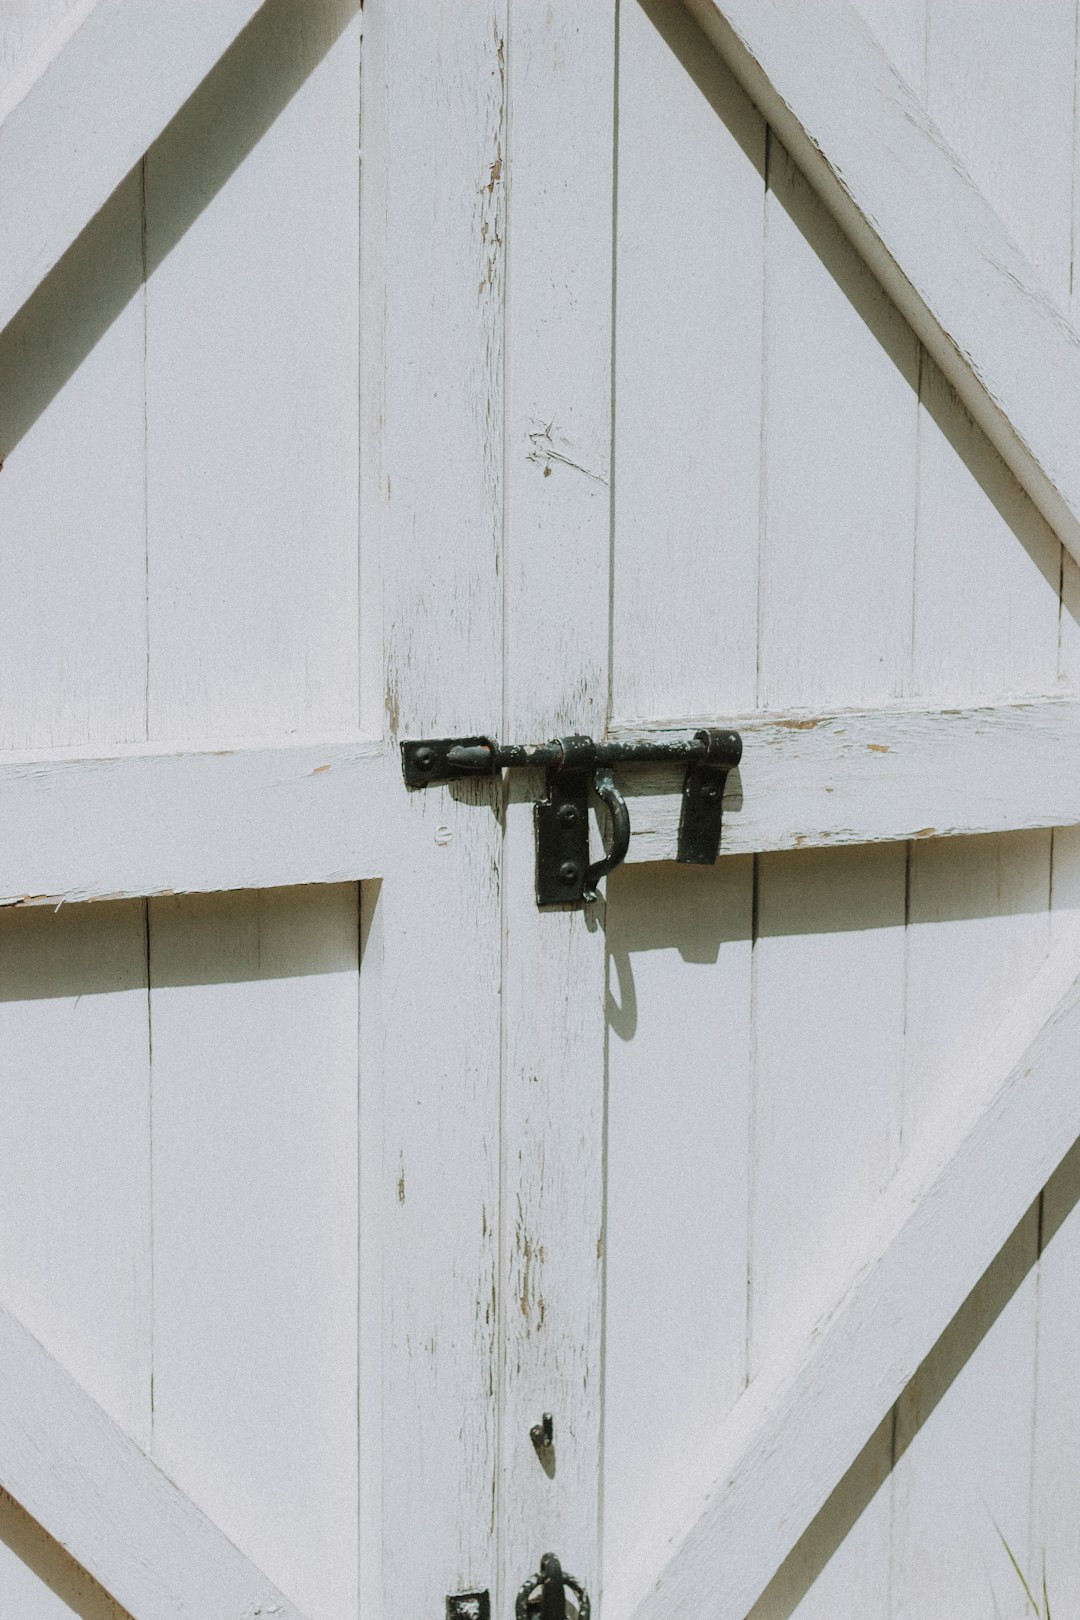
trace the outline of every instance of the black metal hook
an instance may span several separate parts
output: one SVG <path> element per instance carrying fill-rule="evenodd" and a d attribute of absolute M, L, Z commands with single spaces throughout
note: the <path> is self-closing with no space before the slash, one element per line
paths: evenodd
<path fill-rule="evenodd" d="M 579 1581 L 563 1572 L 559 1560 L 554 1554 L 547 1553 L 541 1558 L 539 1573 L 531 1576 L 524 1582 L 518 1593 L 515 1605 L 515 1620 L 567 1620 L 566 1587 L 576 1595 L 579 1620 L 590 1620 L 591 1604 L 587 1593 Z"/>
<path fill-rule="evenodd" d="M 615 870 L 625 859 L 629 848 L 631 829 L 629 812 L 625 799 L 615 784 L 610 766 L 600 766 L 595 771 L 592 784 L 595 792 L 609 810 L 612 826 L 612 841 L 603 858 L 588 867 L 582 886 L 582 898 L 586 903 L 595 902 L 598 898 L 596 886 L 600 878 Z"/>

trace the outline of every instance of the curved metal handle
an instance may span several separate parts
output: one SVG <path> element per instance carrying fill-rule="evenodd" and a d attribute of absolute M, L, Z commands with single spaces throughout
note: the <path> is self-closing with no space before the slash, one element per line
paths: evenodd
<path fill-rule="evenodd" d="M 541 1559 L 539 1573 L 528 1578 L 519 1591 L 515 1605 L 515 1620 L 566 1620 L 566 1607 L 565 1588 L 569 1587 L 576 1596 L 578 1604 L 578 1620 L 590 1620 L 591 1604 L 587 1593 L 579 1581 L 562 1571 L 558 1558 L 547 1552 Z"/>
<path fill-rule="evenodd" d="M 611 768 L 601 766 L 594 772 L 593 789 L 608 808 L 612 823 L 612 838 L 610 846 L 602 859 L 588 866 L 583 883 L 583 900 L 591 903 L 597 899 L 596 885 L 600 878 L 610 873 L 624 861 L 628 851 L 631 831 L 629 812 L 624 798 L 615 785 Z"/>

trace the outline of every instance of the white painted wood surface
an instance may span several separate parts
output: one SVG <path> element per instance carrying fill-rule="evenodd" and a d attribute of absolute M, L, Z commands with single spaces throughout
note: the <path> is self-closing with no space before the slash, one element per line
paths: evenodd
<path fill-rule="evenodd" d="M 358 722 L 357 380 L 359 329 L 359 18 L 354 0 L 326 0 L 301 8 L 273 0 L 148 153 L 145 168 L 147 513 L 147 736 L 174 739 L 236 731 L 249 736 L 346 730 Z"/>
<path fill-rule="evenodd" d="M 620 10 L 614 478 L 613 497 L 616 540 L 612 587 L 612 715 L 653 717 L 658 660 L 647 651 L 662 648 L 664 712 L 673 716 L 712 712 L 720 699 L 738 713 L 754 708 L 756 693 L 757 549 L 761 487 L 758 450 L 761 433 L 765 124 L 715 52 L 678 6 L 631 4 Z M 720 688 L 711 652 L 719 642 L 725 649 Z"/>
<path fill-rule="evenodd" d="M 612 209 L 616 5 L 607 0 L 586 8 L 564 0 L 547 8 L 510 7 L 507 58 L 509 200 L 507 213 L 506 490 L 503 729 L 514 738 L 602 732 L 607 716 L 609 673 Z M 496 1613 L 510 1613 L 521 1584 L 549 1549 L 594 1593 L 599 1579 L 603 1299 L 605 934 L 600 919 L 536 908 L 533 794 L 521 773 L 508 785 L 502 898 L 503 1014 L 500 1539 Z M 554 1444 L 540 1456 L 529 1435 L 546 1410 L 554 1417 Z"/>
<path fill-rule="evenodd" d="M 154 1378 L 153 1454 L 166 1473 L 308 1615 L 347 1614 L 356 1610 L 358 1454 L 357 1411 L 358 916 L 356 884 L 159 900 L 150 905 L 149 967 L 153 1068 Z"/>
<path fill-rule="evenodd" d="M 609 957 L 608 1148 L 607 1152 L 604 1485 L 604 1606 L 617 1612 L 619 1572 L 640 1556 L 640 1543 L 662 1504 L 681 1488 L 687 1460 L 744 1391 L 747 1359 L 747 1266 L 750 1181 L 753 862 L 746 857 L 705 870 L 656 864 L 622 870 L 609 883 L 607 926 Z"/>
<path fill-rule="evenodd" d="M 215 64 L 259 7 L 260 0 L 217 0 L 192 6 L 156 0 L 98 0 L 64 21 L 71 31 L 31 85 L 23 88 L 16 75 L 0 108 L 0 195 L 9 231 L 0 282 L 0 327 L 7 323 Z"/>
<path fill-rule="evenodd" d="M 249 1620 L 260 1614 L 280 1620 L 300 1620 L 300 1613 L 74 1381 L 13 1316 L 0 1311 L 0 1334 L 5 1370 L 0 1418 L 0 1462 L 6 1489 L 131 1615 L 153 1620 L 211 1620 Z"/>
<path fill-rule="evenodd" d="M 1026 260 L 848 0 L 807 8 L 786 0 L 689 0 L 692 9 L 717 42 L 729 64 L 843 224 L 851 239 L 994 444 L 1074 554 L 1080 549 L 1080 477 L 1070 416 L 1050 401 L 1074 398 L 1080 390 L 1080 341 L 1056 309 Z"/>
<path fill-rule="evenodd" d="M 27 539 L 4 556 L 23 609 L 3 641 L 5 743 L 23 748 L 146 749 L 147 724 L 168 726 L 173 738 L 290 732 L 293 744 L 334 732 L 359 767 L 377 751 L 357 736 L 356 368 L 359 25 L 354 6 L 268 7 L 5 331 L 4 529 Z M 10 914 L 6 1138 L 11 1162 L 8 1275 L 29 1324 L 146 1450 L 167 1452 L 170 1473 L 315 1616 L 355 1610 L 357 1577 L 356 883 L 344 889 L 249 895 L 158 907 L 151 936 L 171 981 L 151 983 L 145 906 L 95 910 Z M 164 386 L 168 342 L 210 327 L 210 301 L 229 292 L 287 325 L 289 338 L 262 357 L 259 386 L 284 422 L 275 437 L 259 419 L 244 361 L 225 344 Z M 82 1576 L 56 1546 L 12 1538 L 29 1562 L 0 1605 L 29 1616 L 55 1592 L 83 1602 Z M 244 481 L 299 492 L 320 533 L 310 545 L 286 506 L 249 510 L 246 534 L 218 529 L 223 502 Z M 289 1190 L 266 1218 L 243 1223 L 259 1154 Z M 304 274 L 304 301 L 279 267 L 322 236 L 333 252 Z M 239 847 L 277 790 L 265 787 L 228 813 Z M 257 622 L 241 639 L 221 597 L 254 596 Z M 177 497 L 167 526 L 156 498 L 182 455 L 185 505 Z M 208 440 L 182 429 L 207 409 L 208 383 L 223 424 Z M 160 657 L 181 620 L 196 660 Z M 138 836 L 114 823 L 101 848 L 107 861 Z M 289 587 L 304 551 L 313 562 L 312 595 Z M 155 793 L 136 808 L 142 829 L 159 820 L 165 800 Z M 287 843 L 302 835 L 303 809 L 295 804 L 279 830 Z M 196 217 L 205 235 L 194 261 L 179 249 Z M 178 616 L 147 637 L 163 595 Z M 290 640 L 303 615 L 322 651 Z M 218 1305 L 243 1299 L 243 1320 Z M 190 1190 L 204 1171 L 203 1206 Z M 316 164 L 321 184 L 297 182 Z M 157 1088 L 151 1050 L 157 1011 Z"/>
<path fill-rule="evenodd" d="M 345 1 L 268 2 L 1 335 L 3 584 L 20 607 L 0 645 L 0 1026 L 5 1109 L 0 1296 L 128 1434 L 304 1614 L 442 1613 L 448 1591 L 490 1589 L 498 1613 L 550 1545 L 614 1613 L 658 1573 L 648 1553 L 663 1515 L 734 1448 L 777 1484 L 758 1515 L 740 1495 L 714 1549 L 756 1620 L 979 1614 L 1019 1596 L 990 1520 L 1071 1599 L 1075 1179 L 1067 1163 L 1009 1234 L 979 1216 L 955 1252 L 942 1205 L 913 1214 L 902 1198 L 963 1181 L 936 1161 L 978 1114 L 987 1074 L 970 1060 L 1053 946 L 1075 952 L 1077 570 L 917 336 L 922 298 L 901 290 L 898 313 L 802 173 L 788 126 L 770 128 L 688 10 L 655 0 L 594 10 L 366 6 L 361 110 L 359 20 Z M 1016 237 L 1041 339 L 1072 352 L 1048 301 L 1068 305 L 1073 217 L 1071 0 L 1050 0 L 1037 24 L 994 0 L 973 29 L 959 0 L 859 5 L 911 87 L 906 151 L 925 155 L 931 119 L 996 211 L 983 243 Z M 623 772 L 635 829 L 630 861 L 595 918 L 535 912 L 529 783 L 404 792 L 395 739 L 478 729 L 524 739 L 582 728 L 628 735 L 712 722 L 740 724 L 747 754 L 728 791 L 724 859 L 710 873 L 674 866 L 680 782 L 664 772 Z M 0 1500 L 0 1607 L 32 1620 L 115 1610 L 68 1556 Z M 919 1310 L 869 1325 L 850 1364 L 843 1336 L 885 1274 L 858 1267 L 916 1251 L 944 1257 Z M 11 108 L 79 19 L 0 17 Z M 851 34 L 850 13 L 767 5 L 747 23 Z M 556 1419 L 553 1477 L 527 1438 L 544 1409 Z M 1015 1172 L 1047 1169 L 1017 1110 Z M 681 1606 L 704 1613 L 724 1590 L 687 1576 Z M 919 211 L 868 166 L 916 236 Z M 1047 444 L 1007 454 L 1027 482 Z M 918 1370 L 933 1303 L 943 1340 Z M 827 1365 L 820 1405 L 797 1393 Z"/>
<path fill-rule="evenodd" d="M 796 1364 L 756 1381 L 698 1464 L 686 1470 L 684 1500 L 694 1504 L 684 1526 L 673 1533 L 670 1559 L 632 1612 L 641 1616 L 665 1614 L 688 1603 L 707 1604 L 709 1613 L 744 1612 L 855 1457 L 1080 1133 L 1080 1107 L 1072 1084 L 1073 1050 L 1080 1011 L 1080 983 L 1072 981 L 1077 940 L 1073 930 L 975 1062 L 982 1097 L 977 1112 L 904 1166 L 875 1210 L 868 1256 L 839 1305 L 824 1318 Z M 632 1586 L 613 1599 L 625 1607 Z M 708 1498 L 703 1512 L 698 1505 L 703 1486 Z"/>
<path fill-rule="evenodd" d="M 1001 1518 L 1015 1528 L 1020 1545 L 1025 1540 L 1026 1490 L 1004 1480 L 1005 1471 L 1022 1472 L 1022 1433 L 1031 1420 L 1030 1402 L 1009 1400 L 1008 1385 L 1012 1374 L 1019 1389 L 1029 1388 L 1034 1314 L 1032 1273 L 1019 1286 L 1017 1295 L 1023 1327 L 1015 1331 L 1016 1307 L 1004 1310 L 999 1325 L 987 1326 L 1001 1297 L 1008 1269 L 1001 1270 L 981 1311 L 990 1353 L 977 1356 L 973 1387 L 1000 1413 L 998 1422 L 973 1434 L 961 1399 L 952 1412 L 946 1399 L 938 1405 L 935 1427 L 941 1438 L 908 1446 L 920 1397 L 914 1397 L 908 1413 L 897 1413 L 899 1429 L 888 1416 L 833 1500 L 785 1564 L 754 1612 L 764 1620 L 792 1614 L 836 1617 L 880 1610 L 884 1602 L 893 1613 L 938 1612 L 943 1601 L 959 1614 L 983 1612 L 988 1577 L 1001 1605 L 1011 1601 L 1013 1576 L 990 1526 L 989 1576 L 983 1567 L 988 1542 L 986 1500 L 999 1505 Z M 909 420 L 882 424 L 882 436 L 903 435 L 911 450 L 906 477 L 907 522 L 894 531 L 899 545 L 915 553 L 908 594 L 910 619 L 899 626 L 907 643 L 893 661 L 890 696 L 908 695 L 917 704 L 963 705 L 975 699 L 1005 699 L 1019 691 L 1052 690 L 1058 678 L 1050 646 L 1058 613 L 1056 548 L 1045 525 L 946 390 L 925 355 L 906 399 L 901 390 L 894 392 L 895 409 Z M 915 1144 L 919 1131 L 935 1127 L 939 1098 L 947 1105 L 959 1082 L 950 1054 L 964 1051 L 986 1022 L 986 1010 L 1031 972 L 1045 950 L 1049 836 L 1036 833 L 999 839 L 991 836 L 975 840 L 970 850 L 962 843 L 921 838 L 911 852 L 906 880 L 901 876 L 898 899 L 910 922 L 899 972 L 909 978 L 902 1011 L 907 1029 L 897 1079 L 897 1104 L 903 1115 L 897 1145 L 898 1154 Z M 718 718 L 736 709 L 721 695 L 741 678 L 734 645 L 722 630 L 726 602 L 705 589 L 699 602 L 685 595 L 680 603 L 685 628 L 674 660 L 670 640 L 651 644 L 647 620 L 640 623 L 633 714 L 654 718 L 680 711 L 666 697 L 669 669 L 697 653 L 703 689 L 713 694 L 703 712 Z M 664 1220 L 664 1205 L 659 1192 L 649 1198 L 648 1159 L 668 1135 L 677 1140 L 673 1123 L 657 1126 L 635 1154 L 624 1137 L 618 1183 L 609 1183 L 609 1313 L 611 1309 L 611 1254 L 620 1188 L 633 1187 L 634 1218 L 625 1232 L 628 1239 L 648 1240 L 649 1225 Z M 703 99 L 700 49 L 671 26 L 658 7 L 643 7 L 641 33 L 631 36 L 665 64 L 672 57 L 686 69 L 682 121 L 672 139 L 681 152 L 693 149 L 695 127 L 690 115 Z M 815 420 L 792 412 L 787 439 L 778 438 L 777 465 L 763 474 L 763 489 L 784 475 L 784 462 L 799 457 L 804 436 L 826 437 L 828 419 L 843 412 L 845 393 L 861 393 L 864 409 L 878 409 L 858 371 L 838 371 L 836 387 L 820 392 Z M 835 543 L 834 535 L 847 521 L 847 506 L 865 497 L 860 486 L 866 475 L 856 467 L 851 490 L 838 481 L 834 497 L 823 501 L 812 535 L 814 546 L 835 548 L 834 578 L 861 579 L 864 559 Z M 647 1399 L 654 1383 L 646 1357 L 635 1362 L 632 1348 L 617 1349 L 609 1336 L 607 1401 L 618 1399 L 622 1412 Z M 638 1450 L 625 1434 L 618 1455 L 622 1472 L 643 1474 L 661 1465 L 667 1478 L 678 1478 L 681 1450 L 664 1451 L 670 1424 L 656 1424 Z M 698 938 L 709 940 L 703 917 L 686 930 L 681 962 L 673 953 L 667 975 L 660 978 L 662 953 L 652 959 L 643 946 L 650 934 L 647 912 L 636 925 L 642 968 L 655 959 L 659 997 L 673 1001 L 679 995 L 678 976 L 689 972 L 688 956 Z M 804 1024 L 790 1014 L 784 994 L 773 1001 L 769 1021 L 780 1020 L 794 1048 L 806 1054 L 802 1091 L 826 1086 L 817 1077 L 829 1060 L 806 1048 Z M 910 71 L 923 68 L 926 51 L 921 16 L 907 18 L 899 7 L 888 7 L 884 21 L 909 48 Z M 673 225 L 662 247 L 654 247 L 658 266 L 667 270 L 695 252 L 700 234 L 686 221 Z M 796 1147 L 800 1160 L 828 1148 L 831 1139 L 848 1128 L 845 1118 L 831 1124 L 827 1117 L 806 1119 Z M 618 351 L 623 394 L 633 389 L 636 348 L 645 351 L 651 374 L 665 380 L 664 364 L 641 333 Z M 809 868 L 791 883 L 790 925 L 795 933 L 814 928 Z M 686 1298 L 699 1283 L 700 1269 L 681 1268 L 670 1249 L 657 1259 L 673 1299 Z M 680 454 L 681 440 L 676 422 L 668 434 L 662 413 L 652 413 L 649 452 L 659 465 Z M 873 674 L 863 666 L 838 664 L 829 690 L 832 701 L 858 702 L 859 684 Z M 668 1025 L 666 1067 L 680 1072 L 697 1058 L 693 1036 L 674 1022 Z M 687 1372 L 692 1386 L 680 1392 L 681 1405 L 692 1408 L 728 1369 L 730 1356 L 707 1371 Z M 843 1017 L 850 993 L 876 1007 L 874 981 L 854 992 L 834 974 L 821 980 L 822 996 L 835 996 L 835 1011 Z M 864 950 L 857 933 L 870 915 L 857 902 L 857 890 L 849 873 L 846 894 L 847 927 L 855 932 L 850 955 L 857 967 Z M 979 48 L 978 31 L 969 29 L 964 51 L 956 44 L 965 34 L 961 17 L 952 35 L 952 72 L 978 74 L 978 65 L 965 65 Z M 620 1535 L 612 1528 L 610 1558 L 633 1552 L 648 1514 L 641 1508 L 638 1522 L 625 1521 Z M 810 612 L 802 620 L 791 604 L 794 631 L 803 638 L 807 678 L 814 679 L 813 659 L 818 650 Z M 934 1488 L 948 1478 L 955 1518 L 966 1529 L 954 1536 L 949 1517 L 934 1507 Z M 687 326 L 696 331 L 708 317 L 708 305 L 689 292 L 681 309 Z M 666 582 L 663 569 L 646 556 L 639 565 L 653 591 L 663 598 Z M 894 1510 L 890 1471 L 897 1442 L 908 1448 L 897 1464 L 905 1500 Z M 728 1251 L 721 1235 L 701 1238 L 714 1275 Z M 818 952 L 829 952 L 833 941 L 809 939 L 801 972 L 813 972 Z M 827 480 L 831 450 L 806 463 L 814 480 Z M 639 220 L 620 209 L 620 231 L 625 242 L 634 243 Z M 759 862 L 758 914 L 766 902 L 771 861 Z M 765 614 L 783 613 L 785 605 L 779 588 L 762 596 Z M 1030 112 L 1030 122 L 1043 132 L 1058 127 L 1049 111 Z M 760 1069 L 757 1082 L 767 1100 L 775 1078 L 773 1063 Z M 913 1474 L 925 1473 L 927 1490 L 921 1507 L 910 1490 Z M 1068 648 L 1074 623 L 1066 608 L 1060 622 L 1062 646 Z M 865 594 L 853 590 L 848 603 L 852 617 L 865 611 Z M 704 536 L 698 547 L 703 580 L 712 563 Z M 819 1255 L 823 1305 L 829 1301 L 828 1269 Z M 929 64 L 942 74 L 949 70 L 949 54 L 945 50 Z M 804 226 L 823 236 L 812 209 L 803 209 Z M 629 975 L 630 1007 L 634 1007 L 640 972 Z M 776 368 L 777 356 L 765 350 L 765 377 Z M 724 995 L 724 983 L 718 968 L 712 968 L 717 997 Z M 727 816 L 729 835 L 748 807 Z M 720 119 L 729 130 L 736 116 L 729 104 Z M 759 1008 L 756 1039 L 770 1029 Z M 773 1036 L 774 1052 L 784 1053 L 783 1032 Z M 1035 53 L 1052 48 L 1039 37 L 1029 47 Z M 1023 75 L 1012 86 L 1013 97 L 1023 98 Z M 1060 762 L 1072 773 L 1072 751 L 1064 751 Z M 986 41 L 987 52 L 1004 49 L 999 39 Z M 936 1549 L 930 1562 L 917 1556 L 933 1544 Z M 1034 257 L 1041 247 L 1029 240 L 1022 244 Z M 812 1198 L 804 1206 L 806 1220 L 814 1220 Z M 616 418 L 616 464 L 618 468 L 620 418 Z M 610 1491 L 619 1489 L 614 1471 L 609 1471 Z M 1024 33 L 1024 23 L 1014 15 L 1008 21 Z M 649 811 L 636 805 L 639 827 Z M 824 1024 L 834 1009 L 817 1008 Z M 826 661 L 834 655 L 831 644 L 821 647 Z M 791 984 L 797 994 L 801 974 L 795 970 Z M 963 108 L 966 98 L 956 92 L 952 103 Z M 878 599 L 886 610 L 896 605 L 885 596 Z M 843 305 L 836 304 L 832 320 L 839 322 Z M 777 1263 L 784 1264 L 783 1245 L 776 1248 Z M 898 496 L 905 495 L 904 479 L 897 480 Z M 898 1573 L 897 1591 L 890 1596 L 890 1583 Z M 678 375 L 675 359 L 670 372 L 673 386 Z M 840 633 L 850 631 L 841 612 Z M 705 632 L 692 633 L 695 622 L 701 622 Z M 753 954 L 758 957 L 764 942 L 756 941 Z M 965 946 L 970 950 L 970 973 L 966 966 Z M 614 998 L 621 1008 L 622 983 Z M 755 1157 L 751 1175 L 761 1173 Z M 929 1461 L 920 1463 L 920 1444 Z M 676 811 L 674 795 L 665 808 Z M 935 1584 L 945 1564 L 947 1577 Z M 1014 116 L 1029 118 L 1019 106 Z M 620 623 L 616 596 L 616 636 Z M 713 89 L 712 105 L 722 104 Z M 763 1250 L 757 1250 L 759 1276 Z M 995 103 L 1000 119 L 1001 97 Z"/>
<path fill-rule="evenodd" d="M 3 903 L 61 903 L 86 899 L 331 882 L 379 876 L 386 870 L 393 838 L 389 795 L 402 784 L 398 759 L 379 742 L 333 738 L 321 744 L 306 741 L 283 746 L 165 752 L 143 744 L 108 758 L 7 756 L 0 764 L 0 799 L 6 798 L 9 871 Z M 32 879 L 33 889 L 15 888 L 22 876 Z"/>
<path fill-rule="evenodd" d="M 142 906 L 105 905 L 64 911 L 6 912 L 0 920 L 0 1070 L 5 1128 L 1 1136 L 3 1213 L 0 1267 L 3 1300 L 38 1340 L 63 1350 L 69 1372 L 132 1438 L 146 1447 L 150 1441 L 153 1328 L 151 1259 L 149 1050 L 146 1014 L 146 932 Z"/>
<path fill-rule="evenodd" d="M 25 536 L 27 542 L 5 546 L 0 568 L 5 598 L 20 603 L 0 639 L 0 741 L 5 749 L 136 742 L 145 736 L 145 483 L 142 308 L 137 293 L 142 273 L 141 185 L 137 174 L 123 181 L 87 231 L 76 253 L 0 335 L 0 370 L 5 378 L 0 405 L 0 517 L 7 535 Z"/>
<path fill-rule="evenodd" d="M 1007 1613 L 1019 1589 L 994 1525 L 1023 1556 L 1032 1514 L 1033 1387 L 1038 1354 L 1038 1208 L 1032 1208 L 895 1409 L 890 1601 L 896 1614 L 931 1603 L 962 1618 L 980 1612 L 989 1598 Z M 1061 546 L 1005 468 L 992 457 L 937 367 L 926 361 L 922 375 L 913 684 L 922 693 L 986 690 L 988 678 L 999 679 L 1002 690 L 1055 687 Z M 955 1093 L 959 1059 L 1047 951 L 1052 834 L 978 839 L 949 856 L 945 848 L 922 844 L 912 851 L 909 905 L 905 1142 L 915 1152 Z M 941 0 L 924 17 L 924 100 L 930 112 L 1057 298 L 1068 275 L 1062 163 L 1071 167 L 1073 73 L 1059 53 L 1076 26 L 1072 8 L 1048 4 L 1035 31 L 1007 6 L 989 5 L 984 29 L 966 31 L 962 8 Z M 1009 94 L 1009 135 L 1002 139 L 1002 97 L 1010 74 L 1042 87 L 1038 96 Z M 986 646 L 994 646 L 993 677 L 987 671 Z M 993 1423 L 978 1420 L 979 1411 L 994 1411 Z"/>
<path fill-rule="evenodd" d="M 245 744 L 191 752 L 138 745 L 98 758 L 73 750 L 0 757 L 0 905 L 51 904 L 146 895 L 338 881 L 382 876 L 409 844 L 394 826 L 394 805 L 403 790 L 398 750 L 373 740 L 334 738 L 273 746 Z M 1071 698 L 1049 698 L 952 710 L 927 710 L 911 704 L 868 710 L 713 716 L 713 723 L 739 726 L 744 738 L 744 764 L 728 779 L 723 854 L 964 836 L 995 830 L 1072 825 L 1080 820 L 1080 795 L 1072 757 L 1080 739 L 1080 705 Z M 682 774 L 661 768 L 618 773 L 632 809 L 630 861 L 671 860 L 676 853 Z M 478 815 L 460 785 L 450 794 L 444 814 L 449 837 L 466 835 Z M 649 736 L 648 726 L 616 725 L 613 736 Z M 679 723 L 682 731 L 710 721 L 700 717 Z M 515 727 L 538 735 L 554 726 Z"/>
<path fill-rule="evenodd" d="M 503 301 L 506 245 L 506 6 L 503 0 L 455 8 L 427 0 L 419 5 L 378 7 L 365 20 L 365 308 L 378 312 L 365 349 L 362 525 L 381 545 L 385 610 L 385 703 L 391 735 L 450 735 L 497 729 L 501 717 L 504 541 Z M 447 1593 L 495 1589 L 499 1442 L 501 828 L 497 788 L 479 783 L 459 795 L 443 787 L 394 799 L 392 813 L 407 856 L 388 870 L 381 886 L 381 1072 L 385 1076 L 379 1180 L 382 1290 L 381 1519 L 376 1528 L 373 1613 L 445 1614 Z M 424 221 L 425 252 L 417 254 L 417 221 Z"/>

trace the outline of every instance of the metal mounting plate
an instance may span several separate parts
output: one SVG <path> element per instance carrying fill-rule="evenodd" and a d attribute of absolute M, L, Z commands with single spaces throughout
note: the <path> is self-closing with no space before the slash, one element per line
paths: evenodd
<path fill-rule="evenodd" d="M 487 747 L 494 753 L 496 744 L 486 737 L 457 737 L 408 741 L 401 743 L 402 764 L 405 783 L 409 788 L 421 788 L 436 782 L 475 777 L 480 774 L 475 767 L 460 767 L 449 763 L 448 756 L 452 749 Z"/>
<path fill-rule="evenodd" d="M 710 865 L 715 863 L 720 849 L 722 829 L 722 801 L 730 766 L 702 762 L 689 766 L 684 783 L 678 838 L 677 861 L 686 864 Z"/>
<path fill-rule="evenodd" d="M 582 902 L 585 876 L 589 863 L 588 792 L 589 778 L 586 770 L 549 771 L 547 798 L 537 802 L 534 808 L 536 832 L 536 895 L 539 906 L 578 904 Z"/>

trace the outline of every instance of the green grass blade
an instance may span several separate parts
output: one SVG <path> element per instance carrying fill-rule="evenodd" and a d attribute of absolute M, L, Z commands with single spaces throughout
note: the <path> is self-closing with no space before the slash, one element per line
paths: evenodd
<path fill-rule="evenodd" d="M 996 1522 L 994 1527 L 1019 1580 L 1032 1611 L 1038 1620 L 1042 1620 L 1038 1603 L 1032 1593 L 1029 1585 L 1017 1560 L 1008 1542 Z"/>

